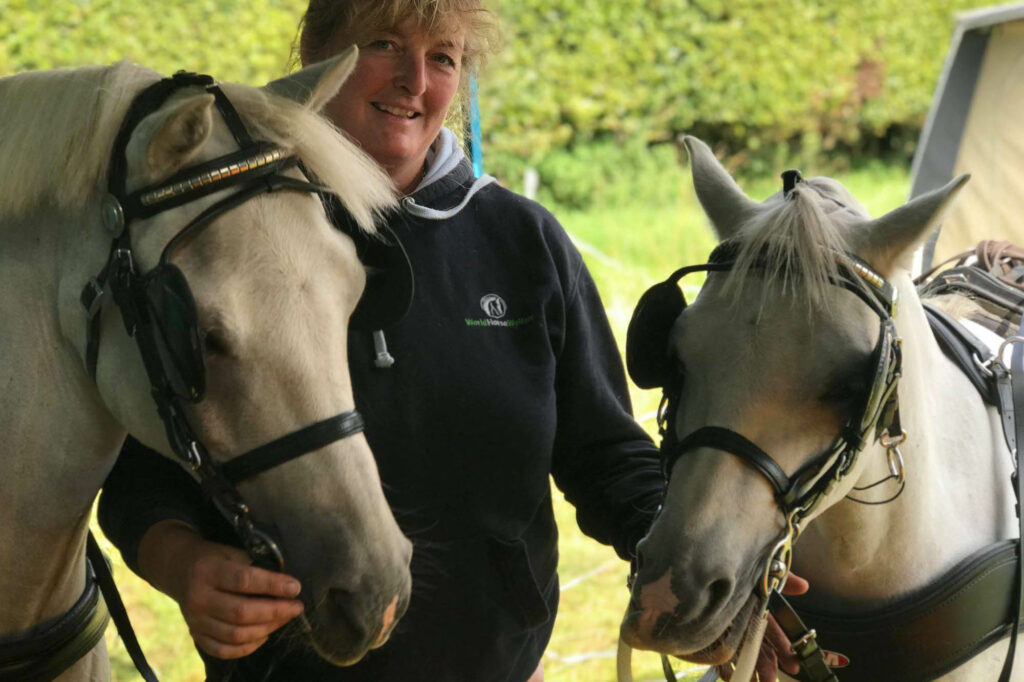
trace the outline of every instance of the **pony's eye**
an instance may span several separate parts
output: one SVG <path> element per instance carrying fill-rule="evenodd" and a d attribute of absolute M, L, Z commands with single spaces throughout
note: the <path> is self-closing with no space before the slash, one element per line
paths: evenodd
<path fill-rule="evenodd" d="M 869 388 L 861 375 L 845 377 L 834 381 L 820 397 L 821 402 L 842 413 L 847 413 L 853 410 L 865 397 Z"/>
<path fill-rule="evenodd" d="M 224 337 L 218 330 L 205 330 L 202 338 L 203 352 L 204 356 L 225 356 L 230 355 L 230 350 Z"/>

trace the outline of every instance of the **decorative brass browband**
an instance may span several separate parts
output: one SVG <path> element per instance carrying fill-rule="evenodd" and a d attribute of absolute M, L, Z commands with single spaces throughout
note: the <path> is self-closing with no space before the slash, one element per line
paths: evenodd
<path fill-rule="evenodd" d="M 885 278 L 864 262 L 847 254 L 836 253 L 834 258 L 837 263 L 847 268 L 860 277 L 861 280 L 873 288 L 878 298 L 885 305 L 888 310 L 890 317 L 896 317 L 898 309 L 898 290 L 889 283 Z"/>
<path fill-rule="evenodd" d="M 843 254 L 836 254 L 836 261 L 852 270 L 876 289 L 882 290 L 886 282 L 883 277 L 873 270 L 863 264 L 852 259 Z"/>
<path fill-rule="evenodd" d="M 204 172 L 175 183 L 152 190 L 142 195 L 139 200 L 142 206 L 150 206 L 212 184 L 224 179 L 262 168 L 285 158 L 286 154 L 284 150 L 276 148 L 269 151 L 260 153 L 250 158 L 209 171 Z"/>

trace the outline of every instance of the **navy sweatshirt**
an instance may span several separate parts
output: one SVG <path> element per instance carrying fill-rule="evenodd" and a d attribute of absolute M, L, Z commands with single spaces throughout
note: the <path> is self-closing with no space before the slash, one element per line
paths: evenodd
<path fill-rule="evenodd" d="M 371 334 L 351 333 L 349 355 L 356 405 L 366 420 L 366 435 L 400 526 L 414 540 L 413 593 L 408 611 L 388 643 L 351 668 L 334 668 L 306 652 L 288 651 L 271 641 L 236 667 L 232 680 L 327 680 L 338 681 L 523 682 L 537 666 L 550 636 L 558 603 L 557 540 L 548 475 L 576 508 L 581 530 L 629 559 L 660 502 L 663 484 L 656 447 L 633 420 L 621 362 L 595 284 L 563 229 L 543 207 L 495 184 L 482 187 L 453 217 L 427 217 L 419 207 L 447 210 L 462 203 L 474 178 L 465 160 L 447 176 L 407 197 L 391 226 L 407 250 L 415 273 L 415 293 L 409 315 L 384 333 L 396 363 L 388 369 L 375 368 Z M 101 526 L 134 569 L 139 540 L 153 521 L 176 517 L 198 526 L 211 540 L 231 539 L 190 478 L 175 465 L 130 440 L 104 487 L 99 509 Z"/>

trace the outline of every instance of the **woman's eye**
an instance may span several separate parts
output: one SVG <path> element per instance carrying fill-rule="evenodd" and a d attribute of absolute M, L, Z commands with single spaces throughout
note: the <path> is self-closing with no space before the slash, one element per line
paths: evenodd
<path fill-rule="evenodd" d="M 390 49 L 394 46 L 391 41 L 384 39 L 377 39 L 369 42 L 366 46 L 366 48 L 377 50 L 385 51 Z"/>
<path fill-rule="evenodd" d="M 434 60 L 439 63 L 454 69 L 456 65 L 456 63 L 454 59 L 448 55 L 442 53 L 434 56 Z"/>

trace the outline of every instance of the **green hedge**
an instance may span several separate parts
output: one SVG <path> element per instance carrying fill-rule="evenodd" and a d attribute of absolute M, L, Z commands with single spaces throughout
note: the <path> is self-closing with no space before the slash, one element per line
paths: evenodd
<path fill-rule="evenodd" d="M 906 154 L 923 122 L 948 45 L 957 11 L 986 4 L 986 0 L 792 0 L 782 3 L 766 0 L 491 0 L 505 22 L 505 49 L 480 78 L 485 154 L 489 170 L 512 179 L 527 165 L 540 166 L 544 185 L 554 178 L 587 173 L 566 170 L 559 156 L 597 143 L 600 159 L 609 156 L 607 145 L 621 145 L 623 169 L 643 169 L 634 162 L 637 144 L 675 141 L 681 132 L 694 132 L 712 140 L 740 166 L 755 171 L 775 168 L 783 157 L 837 152 L 847 156 L 874 152 L 881 140 Z M 181 68 L 207 71 L 225 79 L 262 83 L 284 72 L 295 27 L 305 0 L 199 0 L 188 2 L 141 0 L 0 0 L 0 74 L 30 69 L 115 61 L 125 56 L 168 73 Z"/>
<path fill-rule="evenodd" d="M 855 153 L 872 145 L 874 139 L 902 130 L 901 140 L 915 139 L 931 100 L 952 33 L 956 12 L 993 3 L 985 0 L 791 0 L 784 3 L 761 0 L 502 0 L 499 5 L 506 22 L 506 50 L 484 79 L 482 109 L 490 132 L 487 148 L 493 156 L 538 164 L 551 148 L 583 145 L 594 139 L 640 137 L 650 141 L 672 141 L 680 132 L 697 132 L 716 141 L 726 151 L 763 159 L 763 151 L 784 144 L 815 150 L 843 149 Z"/>
<path fill-rule="evenodd" d="M 25 70 L 112 63 L 125 57 L 168 74 L 180 69 L 208 72 L 224 80 L 261 84 L 285 73 L 290 45 L 305 3 L 299 0 L 0 0 L 0 76 Z"/>

